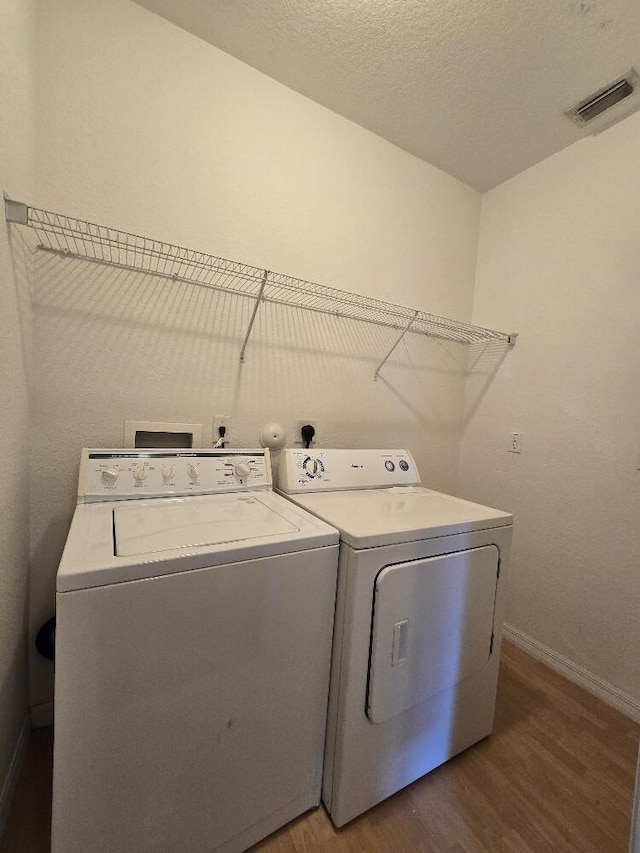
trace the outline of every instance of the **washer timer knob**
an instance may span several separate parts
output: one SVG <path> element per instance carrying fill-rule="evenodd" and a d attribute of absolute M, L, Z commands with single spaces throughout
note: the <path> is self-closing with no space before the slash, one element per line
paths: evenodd
<path fill-rule="evenodd" d="M 246 460 L 240 460 L 234 463 L 234 473 L 237 478 L 243 483 L 250 475 L 251 471 L 249 464 Z"/>
<path fill-rule="evenodd" d="M 102 480 L 105 485 L 114 485 L 118 478 L 120 471 L 116 468 L 108 468 L 103 470 L 101 476 Z"/>

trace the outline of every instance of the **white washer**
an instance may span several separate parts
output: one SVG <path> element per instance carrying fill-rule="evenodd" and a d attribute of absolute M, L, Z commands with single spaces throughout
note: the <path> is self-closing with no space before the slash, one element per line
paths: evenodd
<path fill-rule="evenodd" d="M 341 530 L 337 601 L 322 798 L 336 826 L 341 826 L 490 733 L 493 726 L 502 620 L 502 594 L 511 541 L 512 515 L 422 488 L 415 463 L 407 450 L 286 450 L 278 475 L 278 488 L 296 503 Z"/>
<path fill-rule="evenodd" d="M 58 572 L 52 853 L 204 853 L 241 851 L 320 801 L 338 550 L 338 532 L 272 492 L 268 451 L 83 450 L 78 502 Z"/>

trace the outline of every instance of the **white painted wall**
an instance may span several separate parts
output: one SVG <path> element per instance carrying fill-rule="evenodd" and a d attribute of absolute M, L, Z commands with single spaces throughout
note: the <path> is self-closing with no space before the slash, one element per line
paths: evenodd
<path fill-rule="evenodd" d="M 27 308 L 24 297 L 25 278 L 19 239 L 14 241 L 13 260 L 9 242 L 14 237 L 4 225 L 0 229 L 0 407 L 0 442 L 2 446 L 2 464 L 0 468 L 0 835 L 2 831 L 15 765 L 14 760 L 27 713 L 27 622 L 29 499 L 28 419 L 26 338 L 22 334 L 21 313 Z M 29 0 L 0 0 L 0 116 L 0 189 L 14 195 L 32 192 L 33 42 L 33 8 Z"/>
<path fill-rule="evenodd" d="M 481 198 L 475 191 L 125 0 L 59 0 L 40 3 L 38 47 L 38 203 L 50 208 L 302 277 L 463 319 L 470 318 Z M 303 315 L 271 307 L 261 311 L 242 369 L 237 360 L 251 305 L 175 283 L 158 283 L 146 278 L 38 253 L 34 278 L 33 557 L 32 623 L 34 629 L 52 610 L 55 571 L 71 517 L 80 447 L 121 444 L 125 418 L 201 422 L 210 441 L 213 414 L 232 414 L 235 444 L 255 445 L 260 425 L 276 418 L 291 432 L 297 417 L 313 416 L 319 422 L 321 443 L 336 446 L 410 446 L 428 482 L 444 490 L 455 487 L 464 387 L 460 353 L 430 340 L 404 342 L 377 384 L 371 376 L 395 334 L 319 315 Z M 50 696 L 51 668 L 34 659 L 33 702 L 47 702 Z"/>
<path fill-rule="evenodd" d="M 640 247 L 638 220 L 640 192 L 640 115 L 635 115 L 604 133 L 572 146 L 483 196 L 474 311 L 474 320 L 520 331 L 517 346 L 490 383 L 482 401 L 477 405 L 478 376 L 468 385 L 467 420 L 461 451 L 460 482 L 463 495 L 514 511 L 516 520 L 506 620 L 515 628 L 640 703 L 640 577 L 640 471 L 636 469 L 640 447 Z M 511 431 L 523 432 L 521 456 L 507 452 Z"/>

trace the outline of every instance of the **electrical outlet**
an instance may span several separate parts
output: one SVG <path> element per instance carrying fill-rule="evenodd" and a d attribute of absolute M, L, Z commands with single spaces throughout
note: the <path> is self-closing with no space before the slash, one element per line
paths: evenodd
<path fill-rule="evenodd" d="M 221 426 L 225 428 L 225 434 L 223 439 L 225 447 L 228 447 L 231 440 L 232 431 L 231 429 L 232 419 L 230 415 L 214 415 L 212 427 L 212 444 L 215 445 L 217 441 L 221 438 L 219 430 Z"/>
<path fill-rule="evenodd" d="M 521 449 L 522 433 L 514 432 L 511 435 L 509 450 L 509 452 L 516 453 L 521 453 Z"/>
<path fill-rule="evenodd" d="M 312 417 L 307 418 L 298 418 L 296 421 L 295 435 L 294 444 L 299 446 L 304 447 L 305 443 L 302 438 L 301 433 L 301 428 L 306 425 L 310 425 L 314 427 L 315 433 L 311 443 L 311 447 L 314 447 L 318 445 L 318 424 L 316 419 Z"/>

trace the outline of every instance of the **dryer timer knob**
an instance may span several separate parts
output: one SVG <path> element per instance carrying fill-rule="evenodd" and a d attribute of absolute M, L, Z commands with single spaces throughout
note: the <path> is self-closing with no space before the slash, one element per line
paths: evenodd
<path fill-rule="evenodd" d="M 320 479 L 324 472 L 324 466 L 322 462 L 319 458 L 307 457 L 304 461 L 302 466 L 305 473 L 310 479 Z"/>

